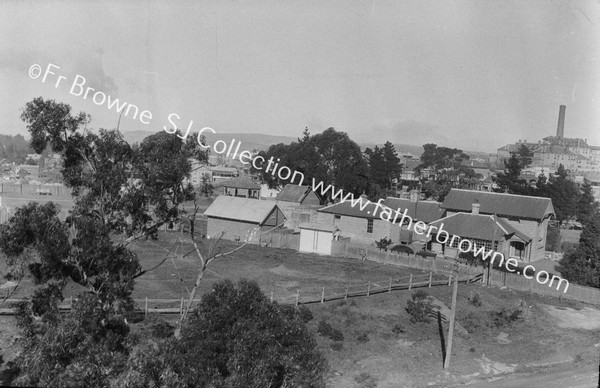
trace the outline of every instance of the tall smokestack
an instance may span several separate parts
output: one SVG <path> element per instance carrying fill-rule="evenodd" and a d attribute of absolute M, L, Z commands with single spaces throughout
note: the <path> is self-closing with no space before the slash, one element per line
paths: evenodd
<path fill-rule="evenodd" d="M 559 138 L 563 138 L 564 136 L 564 130 L 565 114 L 566 106 L 564 105 L 560 105 L 559 112 L 558 124 L 557 129 L 557 135 L 555 135 Z"/>

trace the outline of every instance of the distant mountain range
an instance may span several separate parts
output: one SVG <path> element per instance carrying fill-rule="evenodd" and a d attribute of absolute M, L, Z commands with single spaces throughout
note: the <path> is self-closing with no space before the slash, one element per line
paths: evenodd
<path fill-rule="evenodd" d="M 298 139 L 294 137 L 262 134 L 256 133 L 221 133 L 213 134 L 207 131 L 205 131 L 208 146 L 218 140 L 222 140 L 228 144 L 234 139 L 241 142 L 243 149 L 251 151 L 252 150 L 267 150 L 270 145 L 282 143 L 289 144 Z M 155 133 L 150 131 L 132 131 L 128 132 L 123 132 L 123 136 L 126 141 L 131 144 L 135 143 L 139 143 L 145 138 Z"/>

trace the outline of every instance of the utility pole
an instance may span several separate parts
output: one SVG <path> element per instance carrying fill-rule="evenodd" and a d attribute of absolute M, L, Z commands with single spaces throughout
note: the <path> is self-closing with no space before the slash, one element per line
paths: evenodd
<path fill-rule="evenodd" d="M 452 300 L 451 313 L 449 325 L 448 344 L 446 351 L 446 355 L 444 361 L 444 369 L 448 369 L 449 367 L 451 357 L 453 338 L 454 329 L 456 313 L 457 303 L 457 298 L 459 270 L 459 264 L 455 257 L 452 267 L 452 275 L 454 278 L 454 283 Z"/>

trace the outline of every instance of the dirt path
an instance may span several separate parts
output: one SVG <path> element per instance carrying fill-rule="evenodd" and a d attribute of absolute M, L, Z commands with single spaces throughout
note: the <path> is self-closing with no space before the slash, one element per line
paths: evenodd
<path fill-rule="evenodd" d="M 488 388 L 511 387 L 533 387 L 556 388 L 562 388 L 566 387 L 575 388 L 593 388 L 597 386 L 598 382 L 599 371 L 597 366 L 588 366 L 569 370 L 554 371 L 550 371 L 529 375 L 514 375 L 491 382 L 478 383 L 467 386 L 474 388 Z"/>

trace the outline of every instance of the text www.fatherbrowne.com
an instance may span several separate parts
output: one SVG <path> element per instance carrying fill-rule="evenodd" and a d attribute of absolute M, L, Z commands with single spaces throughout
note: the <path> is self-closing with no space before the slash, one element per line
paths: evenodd
<path fill-rule="evenodd" d="M 379 218 L 397 225 L 401 228 L 404 224 L 409 231 L 412 226 L 415 233 L 433 238 L 432 233 L 438 243 L 455 247 L 462 253 L 473 252 L 474 257 L 480 257 L 484 262 L 489 259 L 490 267 L 496 263 L 498 267 L 504 266 L 508 272 L 520 274 L 517 260 L 513 258 L 506 259 L 501 252 L 494 251 L 491 247 L 488 251 L 484 245 L 478 246 L 475 242 L 456 235 L 451 236 L 443 227 L 443 222 L 439 227 L 428 225 L 421 221 L 414 222 L 413 227 L 413 219 L 407 214 L 408 208 L 403 211 L 399 208 L 394 210 L 381 204 L 383 199 L 373 202 L 361 197 L 355 198 L 352 193 L 344 193 L 342 189 L 337 190 L 331 185 L 326 186 L 321 182 L 316 182 L 313 177 L 312 186 L 313 190 L 325 197 L 330 192 L 333 201 L 339 198 L 340 202 L 349 202 L 351 207 L 359 206 L 359 211 L 365 211 L 370 204 L 374 206 L 373 215 L 369 209 L 366 213 L 375 217 L 379 211 Z M 523 268 L 522 274 L 526 279 L 534 279 L 544 286 L 547 282 L 549 288 L 556 284 L 556 290 L 560 290 L 561 285 L 565 284 L 563 292 L 566 293 L 570 283 L 567 280 L 555 275 L 551 275 L 545 271 L 536 271 L 534 266 L 528 265 Z"/>
<path fill-rule="evenodd" d="M 461 252 L 473 252 L 475 257 L 481 257 L 483 261 L 490 259 L 491 266 L 498 257 L 500 266 L 504 265 L 507 271 L 519 273 L 517 260 L 513 258 L 505 259 L 502 253 L 490 249 L 486 251 L 485 246 L 478 247 L 476 243 L 455 235 L 450 238 L 449 233 L 443 229 L 443 223 L 438 227 L 431 225 L 427 226 L 423 221 L 417 221 L 414 225 L 414 232 L 421 235 L 427 230 L 426 237 L 431 237 L 431 233 L 436 229 L 435 239 L 442 244 L 448 244 L 453 247 L 457 247 Z M 394 210 L 381 204 L 384 199 L 379 199 L 377 203 L 361 198 L 355 198 L 352 193 L 346 193 L 341 189 L 336 190 L 333 185 L 324 186 L 322 181 L 317 183 L 313 177 L 312 182 L 312 190 L 327 198 L 329 191 L 334 202 L 338 197 L 341 202 L 350 202 L 351 207 L 359 206 L 360 211 L 364 211 L 371 204 L 375 206 L 372 216 L 376 216 L 377 211 L 381 210 L 378 218 L 396 224 L 400 216 L 399 228 L 406 224 L 409 231 L 413 223 L 412 218 L 407 215 L 408 208 L 402 214 L 400 208 Z M 144 124 L 149 124 L 152 119 L 151 111 L 144 110 L 138 115 L 138 106 L 120 101 L 103 92 L 94 89 L 86 85 L 86 79 L 77 73 L 72 83 L 68 93 L 87 99 L 89 94 L 95 105 L 104 105 L 106 101 L 108 110 L 115 108 L 116 112 L 124 112 L 126 117 L 133 111 L 133 119 L 137 118 Z M 251 164 L 255 169 L 264 171 L 283 180 L 302 185 L 305 179 L 304 174 L 298 171 L 292 171 L 288 166 L 279 166 L 280 159 L 274 160 L 272 156 L 268 161 L 259 155 L 254 156 L 248 151 L 242 151 L 239 155 L 240 162 L 244 164 Z M 557 291 L 565 283 L 564 291 L 566 294 L 569 284 L 567 280 L 554 275 L 550 278 L 549 274 L 545 271 L 536 272 L 534 266 L 528 264 L 521 273 L 528 279 L 534 279 L 530 274 L 535 274 L 536 281 L 541 284 L 547 284 L 550 288 L 557 279 Z M 42 84 L 51 76 L 57 75 L 54 87 L 58 88 L 62 81 L 67 79 L 67 76 L 55 74 L 53 70 L 60 70 L 59 66 L 49 63 L 43 73 Z M 214 151 L 219 154 L 224 153 L 227 149 L 227 157 L 233 147 L 233 140 L 229 151 L 224 141 L 217 141 L 214 145 Z M 177 127 L 173 120 L 181 118 L 176 113 L 171 113 L 168 118 L 173 130 L 163 126 L 165 132 L 172 134 L 176 133 Z M 29 75 L 32 79 L 36 79 L 42 76 L 42 67 L 35 63 L 29 70 Z M 202 134 L 206 130 L 216 133 L 211 127 L 204 127 L 197 134 L 199 144 L 204 148 L 211 148 L 202 143 L 201 138 Z M 183 139 L 187 138 L 194 121 L 190 121 L 184 136 L 176 135 Z M 238 154 L 239 143 L 233 157 Z M 443 240 L 439 236 L 446 236 Z"/>

